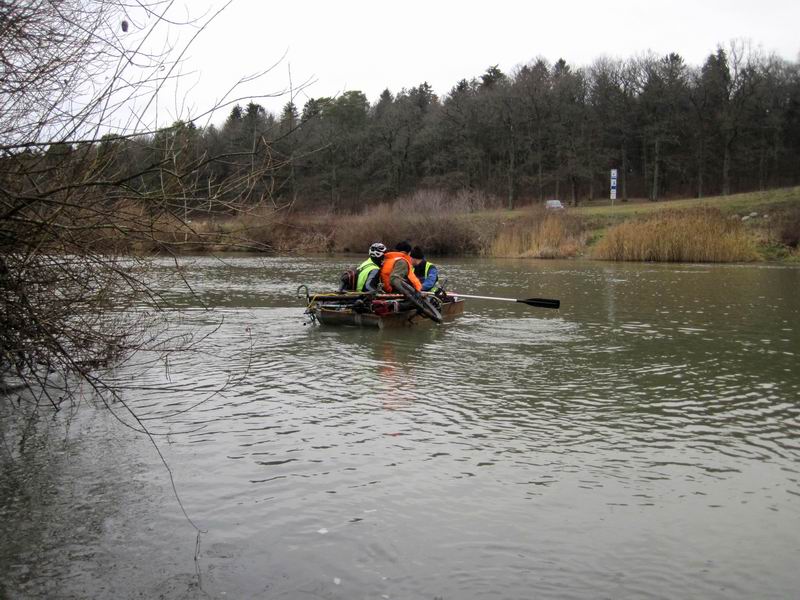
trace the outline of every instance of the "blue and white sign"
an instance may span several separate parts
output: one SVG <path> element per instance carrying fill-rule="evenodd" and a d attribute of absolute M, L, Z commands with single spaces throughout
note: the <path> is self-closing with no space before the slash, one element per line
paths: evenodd
<path fill-rule="evenodd" d="M 610 198 L 612 201 L 616 199 L 617 195 L 617 179 L 618 169 L 611 169 L 610 174 Z"/>

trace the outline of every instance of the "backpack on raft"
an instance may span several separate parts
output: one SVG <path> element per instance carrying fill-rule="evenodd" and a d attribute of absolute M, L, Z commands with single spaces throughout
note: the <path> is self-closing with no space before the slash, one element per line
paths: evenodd
<path fill-rule="evenodd" d="M 343 272 L 340 278 L 340 291 L 355 291 L 357 282 L 357 274 L 356 270 L 351 268 Z"/>

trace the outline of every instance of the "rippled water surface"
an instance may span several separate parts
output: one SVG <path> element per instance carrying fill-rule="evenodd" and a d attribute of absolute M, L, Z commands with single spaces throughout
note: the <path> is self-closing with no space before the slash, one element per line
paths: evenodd
<path fill-rule="evenodd" d="M 794 598 L 800 589 L 800 369 L 800 268 L 783 266 L 623 265 L 605 263 L 467 260 L 441 260 L 450 288 L 469 294 L 562 299 L 561 311 L 483 300 L 468 301 L 465 315 L 443 325 L 390 332 L 309 325 L 294 291 L 302 282 L 314 290 L 328 289 L 349 259 L 237 258 L 223 262 L 210 258 L 187 259 L 185 272 L 196 296 L 179 287 L 164 290 L 165 298 L 182 310 L 178 327 L 210 334 L 202 353 L 171 357 L 167 368 L 139 358 L 120 367 L 113 376 L 131 386 L 124 399 L 152 431 L 189 517 L 203 530 L 195 563 L 196 533 L 175 500 L 168 473 L 151 443 L 86 402 L 74 415 L 36 424 L 21 459 L 3 468 L 3 571 L 9 597 L 97 598 L 610 598 Z"/>

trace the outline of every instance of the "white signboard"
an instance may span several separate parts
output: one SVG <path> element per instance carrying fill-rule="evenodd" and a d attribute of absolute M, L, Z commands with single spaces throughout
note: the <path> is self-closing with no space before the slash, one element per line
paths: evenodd
<path fill-rule="evenodd" d="M 610 198 L 612 202 L 612 205 L 617 196 L 617 179 L 618 169 L 610 169 Z"/>

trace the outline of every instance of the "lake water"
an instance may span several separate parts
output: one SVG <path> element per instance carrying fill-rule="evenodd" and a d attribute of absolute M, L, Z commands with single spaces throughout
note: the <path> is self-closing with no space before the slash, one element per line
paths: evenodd
<path fill-rule="evenodd" d="M 122 397 L 154 434 L 188 516 L 203 532 L 199 537 L 175 498 L 167 470 L 149 439 L 120 425 L 106 410 L 93 408 L 88 391 L 78 407 L 23 427 L 18 412 L 2 404 L 4 456 L 0 481 L 0 598 L 526 599 L 531 598 L 797 598 L 800 581 L 800 267 L 770 265 L 651 265 L 569 261 L 441 260 L 449 289 L 476 295 L 559 298 L 563 307 L 556 311 L 499 301 L 468 300 L 465 315 L 445 324 L 390 332 L 309 325 L 295 288 L 331 289 L 348 258 L 187 258 L 185 272 L 196 296 L 177 286 L 163 290 L 165 299 L 181 310 L 175 329 L 209 334 L 200 352 L 170 357 L 167 367 L 142 356 L 119 367 L 112 376 L 129 388 Z M 111 407 L 129 423 L 120 403 Z"/>

